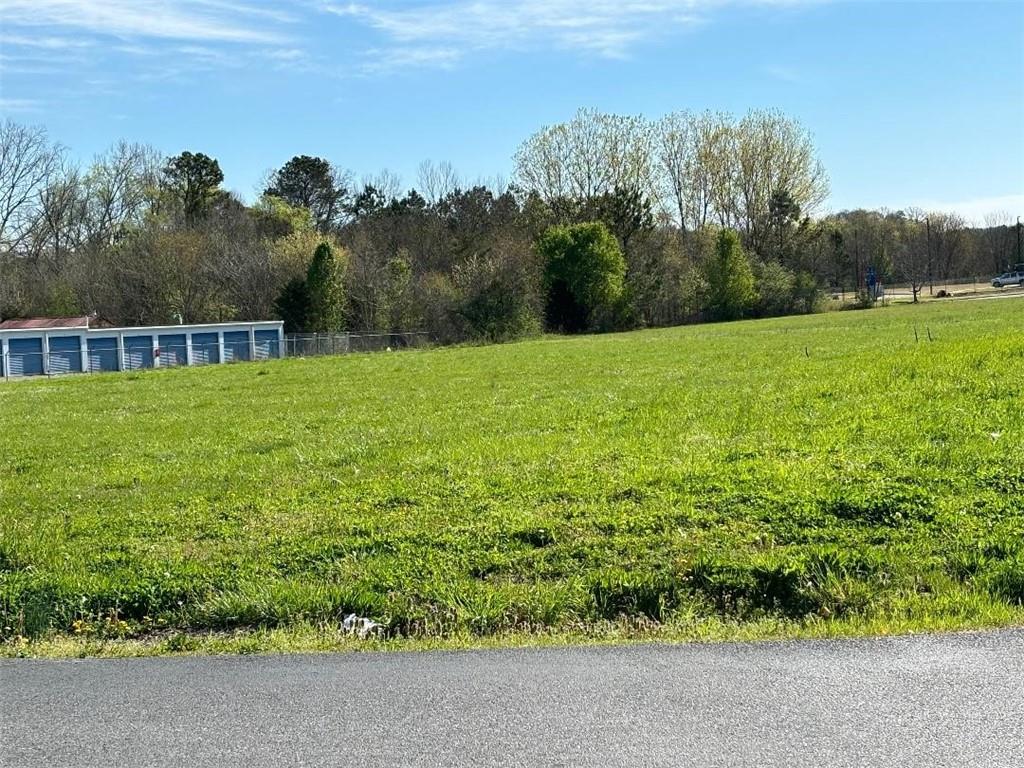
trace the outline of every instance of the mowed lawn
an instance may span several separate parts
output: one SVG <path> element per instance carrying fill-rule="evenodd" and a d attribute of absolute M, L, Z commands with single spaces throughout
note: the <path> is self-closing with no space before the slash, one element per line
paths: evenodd
<path fill-rule="evenodd" d="M 230 648 L 323 647 L 350 642 L 339 624 L 351 612 L 385 625 L 371 643 L 465 643 L 536 638 L 703 637 L 894 631 L 1024 623 L 1024 300 L 956 302 L 510 344 L 0 383 L 0 639 L 7 652 L 73 641 L 88 652 L 104 652 L 105 643 L 143 640 L 151 651 L 200 649 L 213 638 L 248 638 Z"/>

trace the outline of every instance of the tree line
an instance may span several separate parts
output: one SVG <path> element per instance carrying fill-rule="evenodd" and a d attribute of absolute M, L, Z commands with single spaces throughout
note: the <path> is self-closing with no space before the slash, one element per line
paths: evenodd
<path fill-rule="evenodd" d="M 971 228 L 955 213 L 856 210 L 817 216 L 830 188 L 810 135 L 798 122 L 776 111 L 753 111 L 739 119 L 727 114 L 678 112 L 654 121 L 581 109 L 570 121 L 542 128 L 515 152 L 513 182 L 466 183 L 449 164 L 422 163 L 414 187 L 405 189 L 391 173 L 361 180 L 328 159 L 298 155 L 268 175 L 262 195 L 250 205 L 226 190 L 219 162 L 204 153 L 187 151 L 168 158 L 144 144 L 121 142 L 82 167 L 41 128 L 7 122 L 0 126 L 0 316 L 96 314 L 117 325 L 190 323 L 281 318 L 289 331 L 428 332 L 438 343 L 510 339 L 546 330 L 574 333 L 814 311 L 828 291 L 862 297 L 869 268 L 884 282 L 909 282 L 916 294 L 933 282 L 1003 271 L 1017 259 L 1017 236 L 1006 215 Z"/>

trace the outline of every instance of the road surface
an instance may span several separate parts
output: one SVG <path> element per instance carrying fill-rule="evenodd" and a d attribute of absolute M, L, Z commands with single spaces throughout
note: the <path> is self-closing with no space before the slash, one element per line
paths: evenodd
<path fill-rule="evenodd" d="M 10 768 L 29 766 L 248 766 L 581 766 L 1024 766 L 1024 630 L 988 633 L 871 640 L 460 652 L 66 661 L 0 661 L 0 765 Z"/>

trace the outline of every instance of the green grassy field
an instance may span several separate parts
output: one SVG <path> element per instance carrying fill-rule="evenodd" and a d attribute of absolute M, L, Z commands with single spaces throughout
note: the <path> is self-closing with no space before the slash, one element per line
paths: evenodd
<path fill-rule="evenodd" d="M 340 631 L 340 619 L 351 611 L 386 625 L 369 647 L 844 634 L 1024 624 L 1024 301 L 1006 300 L 951 303 L 521 343 L 0 384 L 0 647 L 3 653 L 118 653 L 351 647 L 361 642 Z"/>

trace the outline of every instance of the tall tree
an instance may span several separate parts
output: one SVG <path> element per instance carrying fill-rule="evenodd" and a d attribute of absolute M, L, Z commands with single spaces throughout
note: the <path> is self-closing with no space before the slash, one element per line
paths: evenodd
<path fill-rule="evenodd" d="M 335 227 L 346 208 L 350 185 L 348 175 L 332 166 L 326 159 L 305 155 L 295 156 L 273 174 L 265 194 L 283 199 L 291 205 L 305 208 L 310 211 L 317 228 L 320 232 L 328 232 Z"/>
<path fill-rule="evenodd" d="M 38 215 L 36 204 L 38 195 L 48 186 L 59 169 L 63 153 L 61 147 L 51 144 L 44 128 L 23 126 L 6 120 L 0 126 L 0 252 L 16 252 L 30 235 Z"/>
<path fill-rule="evenodd" d="M 937 212 L 928 215 L 930 231 L 933 240 L 935 276 L 943 280 L 948 280 L 966 276 L 964 273 L 968 259 L 968 241 L 965 235 L 965 223 L 962 217 L 955 213 Z"/>
<path fill-rule="evenodd" d="M 982 232 L 980 250 L 985 256 L 984 268 L 998 274 L 1018 261 L 1016 254 L 1017 235 L 1014 224 L 1013 218 L 1007 211 L 989 213 L 984 219 L 985 228 Z"/>
<path fill-rule="evenodd" d="M 801 211 L 800 206 L 786 189 L 778 189 L 772 195 L 769 204 L 766 235 L 762 247 L 762 257 L 769 257 L 786 266 L 792 267 L 794 259 L 793 249 L 795 232 L 800 221 Z"/>
<path fill-rule="evenodd" d="M 583 205 L 583 218 L 590 221 L 597 220 L 602 221 L 618 239 L 624 251 L 629 253 L 631 240 L 638 234 L 653 229 L 654 219 L 650 202 L 643 192 L 635 187 L 626 187 L 617 184 L 612 191 L 604 193 Z"/>
<path fill-rule="evenodd" d="M 336 257 L 329 243 L 321 243 L 315 251 L 307 273 L 306 284 L 309 300 L 308 310 L 306 320 L 307 330 L 313 332 L 336 332 L 342 329 L 344 312 L 343 265 Z"/>
<path fill-rule="evenodd" d="M 892 231 L 894 246 L 892 252 L 895 271 L 910 284 L 913 302 L 917 304 L 919 295 L 931 279 L 933 263 L 928 218 L 922 211 L 910 210 L 901 227 Z"/>
<path fill-rule="evenodd" d="M 163 171 L 166 186 L 173 193 L 180 203 L 187 222 L 194 223 L 205 216 L 210 204 L 215 198 L 224 177 L 217 160 L 204 154 L 185 151 L 169 160 Z"/>
<path fill-rule="evenodd" d="M 438 202 L 457 190 L 462 186 L 459 177 L 452 164 L 445 160 L 436 166 L 430 159 L 422 162 L 418 168 L 418 185 L 427 202 L 432 204 Z"/>
<path fill-rule="evenodd" d="M 534 190 L 545 200 L 565 199 L 588 200 L 613 191 L 616 186 L 638 189 L 650 197 L 655 197 L 651 161 L 652 134 L 649 124 L 641 118 L 602 113 L 594 110 L 580 110 L 570 121 L 543 128 L 524 142 L 515 155 L 516 179 L 525 190 Z"/>
<path fill-rule="evenodd" d="M 772 200 L 779 192 L 785 192 L 793 204 L 806 213 L 812 212 L 827 197 L 829 186 L 824 167 L 818 158 L 809 132 L 796 121 L 777 111 L 752 111 L 736 127 L 736 158 L 734 198 L 732 203 L 737 223 L 743 229 L 746 243 L 759 254 L 768 235 Z"/>
<path fill-rule="evenodd" d="M 731 215 L 733 167 L 735 161 L 733 119 L 728 114 L 708 112 L 697 115 L 685 111 L 668 114 L 655 125 L 655 164 L 660 181 L 665 207 L 671 211 L 682 230 L 696 230 L 717 220 L 722 225 L 727 224 Z"/>
<path fill-rule="evenodd" d="M 283 321 L 285 334 L 300 333 L 307 330 L 310 301 L 308 287 L 305 279 L 299 278 L 292 278 L 284 287 L 274 303 L 274 310 L 277 317 Z"/>
<path fill-rule="evenodd" d="M 731 320 L 738 319 L 748 314 L 757 300 L 753 272 L 749 261 L 736 232 L 730 229 L 724 229 L 719 233 L 714 255 L 706 264 L 709 309 L 713 318 L 721 320 Z"/>
<path fill-rule="evenodd" d="M 98 247 L 112 244 L 125 235 L 129 227 L 141 225 L 158 183 L 160 168 L 160 157 L 155 149 L 146 145 L 121 141 L 96 158 L 84 177 L 88 227 L 87 239 L 90 245 Z"/>

